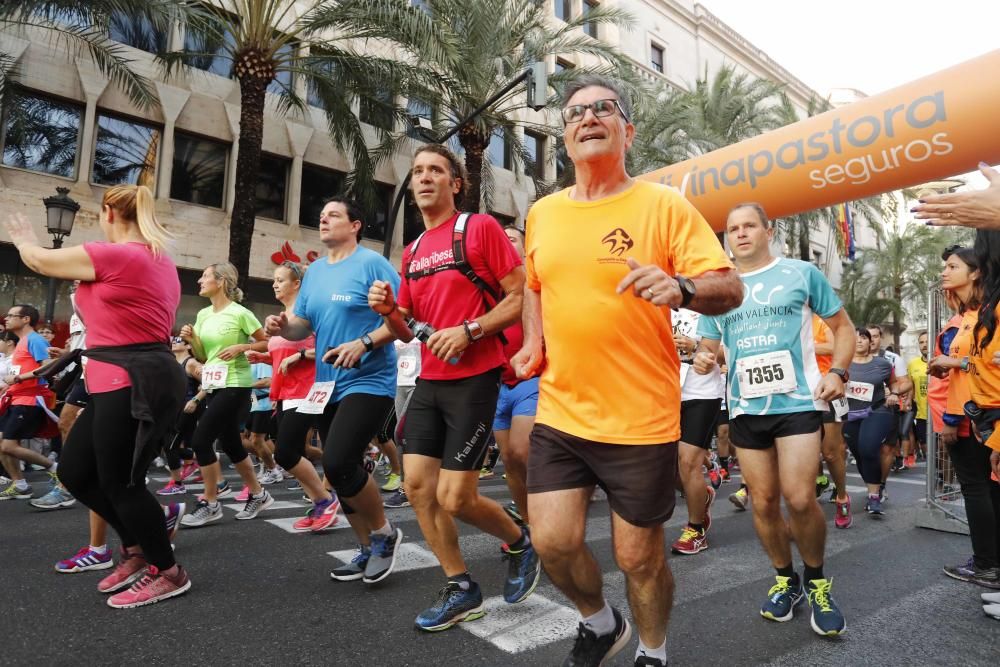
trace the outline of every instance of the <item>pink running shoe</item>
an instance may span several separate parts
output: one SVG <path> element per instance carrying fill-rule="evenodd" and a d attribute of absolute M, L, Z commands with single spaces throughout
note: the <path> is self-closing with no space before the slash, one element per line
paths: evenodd
<path fill-rule="evenodd" d="M 179 483 L 171 479 L 167 484 L 167 485 L 157 491 L 157 495 L 163 496 L 180 495 L 186 493 L 186 489 L 183 483 Z"/>
<path fill-rule="evenodd" d="M 249 500 L 250 494 L 249 487 L 244 486 L 243 490 L 233 498 L 236 503 L 245 503 Z"/>
<path fill-rule="evenodd" d="M 853 516 L 851 510 L 851 501 L 848 495 L 846 503 L 840 503 L 835 500 L 835 525 L 837 528 L 844 529 L 849 528 L 853 522 Z"/>
<path fill-rule="evenodd" d="M 340 506 L 339 499 L 334 495 L 332 501 L 322 508 L 315 508 L 313 511 L 319 513 L 314 517 L 311 529 L 312 532 L 319 532 L 336 525 L 339 519 L 338 512 Z"/>
<path fill-rule="evenodd" d="M 142 553 L 129 554 L 122 548 L 119 560 L 112 573 L 99 582 L 98 591 L 102 593 L 115 593 L 130 586 L 140 578 L 148 565 Z"/>
<path fill-rule="evenodd" d="M 299 532 L 311 532 L 315 520 L 314 516 L 315 508 L 310 508 L 307 512 L 305 516 L 293 523 L 292 529 Z"/>
<path fill-rule="evenodd" d="M 181 469 L 180 476 L 181 481 L 195 481 L 193 478 L 199 473 L 200 469 L 195 460 L 184 463 Z"/>
<path fill-rule="evenodd" d="M 103 554 L 95 551 L 88 545 L 81 549 L 73 556 L 65 560 L 58 562 L 55 566 L 56 571 L 62 573 L 74 573 L 92 570 L 106 569 L 114 566 L 111 551 L 106 548 Z"/>
<path fill-rule="evenodd" d="M 142 577 L 129 588 L 108 598 L 108 605 L 114 608 L 132 608 L 155 603 L 184 593 L 191 588 L 191 582 L 183 568 L 179 566 L 173 576 L 160 573 L 155 566 L 149 565 Z"/>

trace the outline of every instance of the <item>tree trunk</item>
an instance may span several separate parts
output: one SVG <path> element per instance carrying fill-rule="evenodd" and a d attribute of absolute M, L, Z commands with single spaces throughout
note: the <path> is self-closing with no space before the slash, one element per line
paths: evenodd
<path fill-rule="evenodd" d="M 465 152 L 465 164 L 468 175 L 467 191 L 463 210 L 470 212 L 479 212 L 481 203 L 481 183 L 484 153 L 489 146 L 488 135 L 484 137 L 476 128 L 470 125 L 466 125 L 458 133 L 459 140 Z"/>
<path fill-rule="evenodd" d="M 240 288 L 245 288 L 249 276 L 251 248 L 255 223 L 256 195 L 262 146 L 265 94 L 269 80 L 248 74 L 239 78 L 241 93 L 241 109 L 235 189 L 235 198 L 230 229 L 229 260 L 238 271 Z"/>
<path fill-rule="evenodd" d="M 894 349 L 897 354 L 901 353 L 900 345 L 901 337 L 901 324 L 899 318 L 899 310 L 894 308 L 892 313 L 893 331 Z M 902 285 L 898 283 L 893 285 L 893 297 L 896 304 L 902 304 Z"/>
<path fill-rule="evenodd" d="M 810 229 L 808 220 L 802 219 L 799 225 L 799 236 L 798 240 L 799 248 L 799 254 L 801 261 L 810 262 L 812 258 L 810 256 L 810 245 L 809 241 L 810 233 Z"/>

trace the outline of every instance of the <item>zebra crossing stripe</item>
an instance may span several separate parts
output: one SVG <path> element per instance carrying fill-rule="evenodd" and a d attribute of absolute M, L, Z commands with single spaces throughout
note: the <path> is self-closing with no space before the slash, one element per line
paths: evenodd
<path fill-rule="evenodd" d="M 545 598 L 536 592 L 522 603 L 512 605 L 505 602 L 501 595 L 484 600 L 484 607 L 488 613 L 481 619 L 456 626 L 488 642 L 508 653 L 519 653 L 575 636 L 580 618 L 576 611 Z"/>
<path fill-rule="evenodd" d="M 432 552 L 416 544 L 404 542 L 396 548 L 396 562 L 393 572 L 397 572 L 438 567 L 439 562 Z M 356 549 L 328 552 L 328 554 L 344 563 L 350 562 L 357 552 Z"/>

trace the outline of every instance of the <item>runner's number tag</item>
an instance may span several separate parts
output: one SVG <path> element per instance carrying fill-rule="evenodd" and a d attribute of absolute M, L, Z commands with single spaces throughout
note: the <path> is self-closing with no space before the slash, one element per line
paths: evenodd
<path fill-rule="evenodd" d="M 849 413 L 849 405 L 844 397 L 839 399 L 836 399 L 830 402 L 835 414 L 838 419 L 841 419 Z"/>
<path fill-rule="evenodd" d="M 740 394 L 742 398 L 757 398 L 775 394 L 783 394 L 792 392 L 798 387 L 790 350 L 783 350 L 760 354 L 737 360 L 736 369 L 739 378 Z"/>
<path fill-rule="evenodd" d="M 251 411 L 253 412 L 258 410 L 259 404 L 259 399 L 256 392 L 251 392 Z"/>
<path fill-rule="evenodd" d="M 332 395 L 335 385 L 335 381 L 317 382 L 313 385 L 303 403 L 297 408 L 297 412 L 305 414 L 322 414 Z"/>
<path fill-rule="evenodd" d="M 217 389 L 222 389 L 226 387 L 229 369 L 229 366 L 225 364 L 209 364 L 202 367 L 202 388 L 209 391 Z"/>
<path fill-rule="evenodd" d="M 845 394 L 847 398 L 868 403 L 872 402 L 874 395 L 874 385 L 871 383 L 849 381 L 845 389 Z"/>
<path fill-rule="evenodd" d="M 20 365 L 13 365 L 11 366 L 10 367 L 9 374 L 16 376 L 20 375 L 21 369 Z"/>

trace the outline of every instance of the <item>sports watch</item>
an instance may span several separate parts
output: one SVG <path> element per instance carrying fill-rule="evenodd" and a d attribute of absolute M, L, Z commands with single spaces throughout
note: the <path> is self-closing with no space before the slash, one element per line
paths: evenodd
<path fill-rule="evenodd" d="M 690 279 L 681 275 L 677 275 L 673 277 L 677 282 L 682 295 L 682 299 L 679 307 L 686 307 L 693 299 L 696 295 L 696 284 Z"/>
<path fill-rule="evenodd" d="M 849 381 L 849 373 L 847 370 L 839 368 L 830 368 L 828 373 L 834 374 L 839 376 L 845 384 Z"/>
<path fill-rule="evenodd" d="M 471 343 L 481 339 L 486 335 L 479 323 L 475 321 L 470 321 L 466 320 L 463 324 L 468 338 Z"/>

